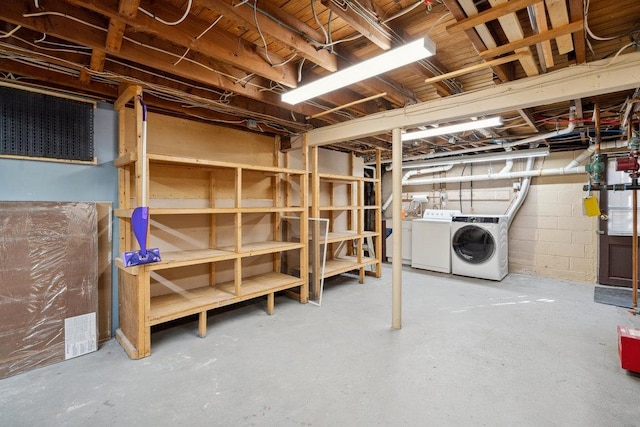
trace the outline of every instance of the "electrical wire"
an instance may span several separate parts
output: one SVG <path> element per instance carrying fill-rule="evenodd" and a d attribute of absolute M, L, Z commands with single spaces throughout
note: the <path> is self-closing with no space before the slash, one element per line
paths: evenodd
<path fill-rule="evenodd" d="M 23 26 L 19 25 L 7 33 L 0 35 L 0 39 L 7 38 L 11 37 L 14 34 Z"/>
<path fill-rule="evenodd" d="M 192 103 L 197 101 L 201 105 L 206 104 L 207 109 L 223 113 L 246 116 L 248 112 L 242 109 L 230 106 L 221 107 L 231 94 L 227 93 L 220 95 L 221 102 L 217 103 L 213 100 L 186 93 L 179 90 L 160 85 L 149 83 L 149 79 L 142 80 L 109 72 L 90 70 L 86 69 L 95 79 L 112 85 L 116 85 L 124 81 L 135 84 L 143 85 L 147 91 L 153 89 L 173 97 L 181 102 L 188 100 Z M 80 65 L 40 52 L 40 56 L 68 64 L 75 69 L 68 68 L 48 62 L 40 61 L 30 57 L 18 58 L 14 55 L 0 54 L 5 58 L 11 59 L 19 62 L 73 76 L 78 78 Z M 253 120 L 271 128 L 280 130 L 284 132 L 293 133 L 309 129 L 308 125 L 301 126 L 295 122 L 286 122 L 282 125 L 275 122 L 271 116 L 250 112 Z M 112 62 L 169 80 L 184 85 L 188 83 L 140 69 L 131 65 L 107 58 L 107 61 Z M 5 44 L 0 42 L 0 47 L 23 51 L 30 56 L 35 51 L 17 46 Z M 21 42 L 39 49 L 59 51 L 59 49 L 46 48 L 42 46 L 36 46 L 26 40 L 18 38 Z M 215 93 L 209 88 L 195 86 L 200 89 Z M 86 52 L 74 52 L 79 54 L 90 55 Z"/>
<path fill-rule="evenodd" d="M 220 15 L 213 23 L 202 32 L 195 38 L 196 42 L 198 40 L 202 37 L 209 31 L 222 19 L 223 15 Z M 183 55 L 175 62 L 174 61 L 173 65 L 177 65 L 185 56 L 190 52 L 191 48 L 187 48 Z"/>
<path fill-rule="evenodd" d="M 325 37 L 325 41 L 324 45 L 326 46 L 329 45 L 329 37 L 324 27 L 319 20 L 316 9 L 314 4 L 315 0 L 310 0 L 312 14 L 316 23 L 318 26 L 322 31 Z"/>
<path fill-rule="evenodd" d="M 590 0 L 583 0 L 584 16 L 584 27 L 586 31 L 593 39 L 601 41 L 607 41 L 616 39 L 624 36 L 624 34 L 619 36 L 605 37 L 600 37 L 595 35 L 591 30 L 588 24 L 588 17 L 590 4 Z"/>
<path fill-rule="evenodd" d="M 191 9 L 192 5 L 192 0 L 188 0 L 188 4 L 186 9 L 182 17 L 176 21 L 170 22 L 164 20 L 156 16 L 156 14 L 148 11 L 141 7 L 138 7 L 138 10 L 145 14 L 162 23 L 168 26 L 174 26 L 179 24 L 183 22 L 187 17 Z"/>

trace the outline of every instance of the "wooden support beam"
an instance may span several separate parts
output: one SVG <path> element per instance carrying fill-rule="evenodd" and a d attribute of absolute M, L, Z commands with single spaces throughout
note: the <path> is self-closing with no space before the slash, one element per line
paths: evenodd
<path fill-rule="evenodd" d="M 512 1 L 502 3 L 492 7 L 485 11 L 461 20 L 453 24 L 446 26 L 446 31 L 452 33 L 452 32 L 468 30 L 478 25 L 486 23 L 525 8 L 542 0 L 510 0 Z"/>
<path fill-rule="evenodd" d="M 107 38 L 105 43 L 107 51 L 112 52 L 119 52 L 122 44 L 124 33 L 126 26 L 126 22 L 113 18 L 109 22 Z"/>
<path fill-rule="evenodd" d="M 550 21 L 553 28 L 564 26 L 569 24 L 569 17 L 565 0 L 545 0 L 548 11 Z M 559 54 L 565 54 L 574 50 L 571 34 L 563 34 L 556 37 L 556 42 Z"/>
<path fill-rule="evenodd" d="M 126 20 L 112 9 L 108 0 L 64 0 L 71 5 L 84 8 L 110 18 L 110 22 L 120 22 L 129 26 L 136 33 L 147 34 L 185 48 L 180 53 L 187 49 L 197 52 L 241 69 L 250 70 L 257 75 L 293 88 L 297 86 L 297 71 L 294 64 L 288 64 L 278 67 L 274 67 L 265 60 L 256 50 L 255 46 L 222 29 L 214 27 L 208 30 L 204 36 L 197 38 L 212 24 L 195 18 L 189 18 L 176 27 L 169 27 L 144 14 L 140 14 Z M 271 59 L 277 63 L 283 63 L 284 59 L 275 54 L 270 54 Z M 115 50 L 115 46 L 111 40 L 112 46 L 108 50 L 114 53 L 120 53 L 121 45 Z M 179 57 L 174 57 L 170 59 L 172 65 Z M 113 32 L 110 28 L 107 42 L 109 43 L 109 34 Z"/>
<path fill-rule="evenodd" d="M 481 90 L 461 94 L 454 97 L 447 97 L 380 113 L 338 124 L 314 129 L 305 134 L 311 147 L 331 144 L 343 141 L 351 141 L 368 136 L 386 133 L 393 129 L 446 121 L 461 120 L 481 113 L 485 115 L 500 114 L 507 111 L 566 101 L 581 97 L 589 97 L 636 88 L 640 79 L 640 52 L 632 52 L 619 56 L 613 63 L 610 58 L 592 62 L 587 65 L 568 67 L 534 77 L 526 78 Z"/>
<path fill-rule="evenodd" d="M 487 41 L 483 41 L 478 32 L 474 29 L 465 30 L 465 33 L 477 51 L 481 52 L 486 50 L 490 47 L 495 47 L 495 42 L 489 46 Z M 514 77 L 514 69 L 513 64 L 505 64 L 492 67 L 493 72 L 502 83 L 510 80 Z M 467 16 L 458 1 L 454 0 L 443 0 L 443 2 L 455 19 L 459 21 L 463 19 Z M 471 5 L 475 10 L 475 6 L 471 0 L 470 7 Z M 493 38 L 489 35 L 492 42 Z M 488 29 L 485 28 L 488 35 Z"/>
<path fill-rule="evenodd" d="M 533 9 L 538 33 L 545 33 L 548 29 L 547 18 L 545 6 L 544 2 L 540 1 L 540 2 L 534 4 Z M 550 40 L 544 40 L 539 43 L 541 55 L 545 65 L 548 68 L 553 68 L 554 64 L 553 53 Z"/>
<path fill-rule="evenodd" d="M 333 108 L 311 116 L 307 116 L 306 119 L 311 119 L 319 117 L 348 107 L 361 103 L 367 102 L 382 97 L 386 96 L 386 92 L 384 92 L 379 94 L 368 97 L 360 100 L 354 101 L 344 105 Z"/>
<path fill-rule="evenodd" d="M 425 80 L 425 83 L 429 84 L 444 80 L 445 79 L 452 78 L 477 71 L 482 69 L 499 65 L 514 61 L 519 60 L 526 56 L 531 56 L 531 53 L 521 52 L 512 55 L 484 62 L 477 64 L 455 71 L 431 78 Z"/>
<path fill-rule="evenodd" d="M 261 32 L 296 51 L 298 55 L 308 60 L 329 71 L 333 72 L 337 70 L 337 61 L 335 56 L 325 49 L 318 50 L 301 36 L 289 30 L 278 23 L 260 14 L 254 15 L 254 10 L 252 6 L 239 4 L 235 8 L 233 0 L 194 0 L 194 5 L 205 8 L 228 17 L 232 17 L 245 22 L 247 26 L 257 31 L 256 18 Z"/>
<path fill-rule="evenodd" d="M 518 40 L 524 39 L 524 33 L 519 20 L 515 13 L 510 13 L 497 18 L 507 38 L 510 42 L 514 42 Z M 538 65 L 532 56 L 520 59 L 520 63 L 524 70 L 527 76 L 539 75 Z M 506 3 L 506 0 L 488 0 L 493 7 L 498 7 L 502 4 Z M 528 46 L 514 50 L 516 53 L 521 52 L 531 52 Z"/>
<path fill-rule="evenodd" d="M 99 72 L 103 70 L 106 58 L 106 52 L 101 49 L 93 49 L 90 61 L 89 69 L 95 71 Z M 80 70 L 80 76 L 79 78 L 81 83 L 86 84 L 91 80 L 91 74 L 85 69 Z"/>
<path fill-rule="evenodd" d="M 330 0 L 322 0 L 322 4 L 347 23 L 354 29 L 379 47 L 384 51 L 391 49 L 392 45 L 391 35 L 390 34 L 371 24 L 360 15 L 349 8 L 345 10 Z"/>
<path fill-rule="evenodd" d="M 136 96 L 141 93 L 141 88 L 138 86 L 129 85 L 123 90 L 118 98 L 114 104 L 114 111 L 118 111 L 125 107 L 124 106 Z"/>
<path fill-rule="evenodd" d="M 280 95 L 267 91 L 261 91 L 257 86 L 234 84 L 229 77 L 194 64 L 183 61 L 178 64 L 174 65 L 175 57 L 173 57 L 138 46 L 132 43 L 123 43 L 121 50 L 115 56 L 138 63 L 144 64 L 148 67 L 157 69 L 164 72 L 203 83 L 207 85 L 217 87 L 229 92 L 238 94 L 273 105 L 280 105 Z M 3 16 L 6 21 L 41 32 L 75 43 L 97 49 L 104 49 L 105 32 L 95 28 L 87 26 L 85 31 L 78 31 L 77 27 L 69 25 L 69 21 L 62 16 L 30 17 L 23 17 L 30 12 L 29 6 L 23 3 L 9 2 L 3 6 Z M 84 12 L 80 9 L 71 7 L 60 2 L 56 7 L 63 14 L 76 17 L 99 27 L 101 23 L 91 14 Z M 293 111 L 299 111 L 294 106 Z"/>
<path fill-rule="evenodd" d="M 534 132 L 539 132 L 539 130 L 536 125 L 533 116 L 531 109 L 527 108 L 523 109 L 517 109 L 517 111 L 520 115 Z"/>
<path fill-rule="evenodd" d="M 573 33 L 573 37 L 575 57 L 575 63 L 580 64 L 586 62 L 586 42 L 584 30 Z M 570 8 L 570 14 L 571 22 L 575 22 L 584 19 L 584 7 L 583 0 L 569 0 Z"/>
<path fill-rule="evenodd" d="M 544 33 L 537 34 L 521 39 L 515 41 L 480 53 L 481 58 L 490 58 L 505 54 L 519 49 L 528 47 L 545 40 L 549 40 L 563 34 L 569 34 L 583 29 L 584 25 L 583 21 L 577 21 L 564 26 L 555 28 Z"/>

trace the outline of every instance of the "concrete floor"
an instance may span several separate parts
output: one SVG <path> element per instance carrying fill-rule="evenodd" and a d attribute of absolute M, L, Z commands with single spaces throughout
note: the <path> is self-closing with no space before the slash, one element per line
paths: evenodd
<path fill-rule="evenodd" d="M 383 279 L 368 278 L 364 286 L 344 277 L 326 287 L 322 307 L 302 305 L 286 297 L 277 297 L 275 315 L 267 316 L 262 302 L 209 316 L 209 337 L 197 339 L 195 321 L 152 334 L 152 356 L 132 362 L 114 340 L 103 345 L 98 352 L 0 381 L 0 424 L 7 426 L 60 425 L 98 426 L 127 425 L 173 425 L 366 426 L 370 425 L 455 426 L 635 426 L 640 423 L 638 397 L 640 378 L 619 368 L 616 325 L 640 326 L 640 320 L 621 308 L 593 303 L 593 286 L 513 274 L 499 283 L 406 269 L 403 274 L 403 329 L 391 330 L 391 267 L 385 264 Z"/>

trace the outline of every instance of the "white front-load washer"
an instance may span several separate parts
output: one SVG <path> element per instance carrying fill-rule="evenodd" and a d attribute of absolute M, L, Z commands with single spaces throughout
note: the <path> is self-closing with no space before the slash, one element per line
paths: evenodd
<path fill-rule="evenodd" d="M 452 217 L 451 230 L 451 257 L 452 273 L 458 275 L 500 281 L 508 274 L 508 218 L 504 215 L 497 216 L 485 215 L 460 215 Z"/>

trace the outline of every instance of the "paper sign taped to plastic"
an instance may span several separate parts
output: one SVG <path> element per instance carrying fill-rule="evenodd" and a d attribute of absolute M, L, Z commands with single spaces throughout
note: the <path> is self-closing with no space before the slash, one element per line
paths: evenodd
<path fill-rule="evenodd" d="M 96 312 L 86 314 L 68 318 L 65 319 L 65 360 L 98 350 L 97 348 Z"/>

